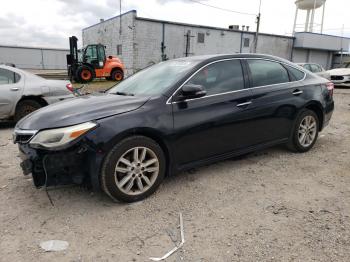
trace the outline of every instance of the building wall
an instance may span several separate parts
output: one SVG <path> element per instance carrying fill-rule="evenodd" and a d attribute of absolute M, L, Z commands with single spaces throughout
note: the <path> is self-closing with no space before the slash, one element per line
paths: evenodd
<path fill-rule="evenodd" d="M 285 37 L 269 35 L 259 35 L 258 41 L 257 52 L 260 53 L 273 55 L 278 56 L 284 58 L 288 60 L 291 60 L 292 51 L 293 47 L 293 39 L 289 37 Z"/>
<path fill-rule="evenodd" d="M 132 74 L 134 69 L 134 49 L 135 27 L 135 20 L 136 12 L 132 11 L 122 14 L 121 24 L 120 28 L 120 18 L 113 18 L 84 29 L 82 33 L 83 39 L 83 46 L 91 44 L 96 44 L 100 43 L 106 46 L 106 56 L 111 55 L 118 56 L 123 62 L 126 68 L 126 75 Z M 121 44 L 121 48 L 122 52 L 121 55 L 117 55 L 117 46 Z"/>
<path fill-rule="evenodd" d="M 333 57 L 333 53 L 325 50 L 304 49 L 296 48 L 295 48 L 293 52 L 293 59 L 292 61 L 296 63 L 309 63 L 307 62 L 320 64 L 322 66 L 327 70 L 332 68 L 333 66 L 333 61 L 332 63 Z"/>
<path fill-rule="evenodd" d="M 128 75 L 133 73 L 152 64 L 162 61 L 162 53 L 161 49 L 163 40 L 166 47 L 164 53 L 168 59 L 172 59 L 185 56 L 187 43 L 187 38 L 186 36 L 189 32 L 188 51 L 189 55 L 240 53 L 251 53 L 253 49 L 255 34 L 252 32 L 228 30 L 228 29 L 164 21 L 137 17 L 136 11 L 131 11 L 122 15 L 122 33 L 119 35 L 120 17 L 115 17 L 92 26 L 83 30 L 83 39 L 84 45 L 96 43 L 101 43 L 107 46 L 107 54 L 117 55 L 117 44 L 122 44 L 122 54 L 120 57 L 126 65 Z M 334 42 L 339 40 L 339 38 L 315 34 L 304 34 L 298 33 L 295 40 L 291 37 L 267 34 L 259 34 L 259 39 L 257 48 L 257 52 L 267 54 L 275 55 L 296 62 L 312 62 L 319 63 L 327 69 L 332 68 L 332 61 Z M 322 47 L 326 50 L 316 50 L 315 46 L 307 47 L 309 45 L 318 45 L 318 42 L 322 42 Z M 198 42 L 198 34 L 204 34 L 204 43 Z M 350 40 L 343 38 L 343 45 L 347 45 Z"/>
<path fill-rule="evenodd" d="M 199 26 L 193 26 L 185 24 L 177 24 L 140 18 L 136 18 L 135 59 L 135 66 L 137 71 L 151 64 L 160 62 L 162 58 L 161 45 L 163 38 L 163 31 L 164 33 L 165 53 L 168 59 L 172 59 L 186 56 L 186 45 L 187 39 L 186 35 L 190 34 L 188 51 L 190 56 L 196 55 L 213 54 L 249 53 L 253 50 L 254 38 L 254 34 L 249 32 L 234 31 L 223 29 L 212 28 Z M 287 59 L 291 59 L 291 52 L 293 43 L 293 39 L 289 37 L 285 37 L 265 35 L 261 35 L 258 44 L 258 52 L 276 55 Z M 204 34 L 204 43 L 198 42 L 198 34 Z M 245 46 L 245 39 L 249 39 L 248 46 Z"/>
<path fill-rule="evenodd" d="M 300 32 L 295 34 L 296 39 L 295 43 L 295 47 L 299 48 L 325 50 L 331 51 L 335 51 L 336 52 L 341 50 L 342 49 L 345 51 L 349 51 L 350 42 L 350 38 L 334 36 L 330 35 L 312 33 L 308 32 Z"/>
<path fill-rule="evenodd" d="M 32 69 L 67 69 L 66 56 L 69 52 L 69 50 L 58 49 L 40 48 L 22 47 L 4 46 L 0 46 L 0 63 L 11 63 L 15 64 L 17 68 Z"/>

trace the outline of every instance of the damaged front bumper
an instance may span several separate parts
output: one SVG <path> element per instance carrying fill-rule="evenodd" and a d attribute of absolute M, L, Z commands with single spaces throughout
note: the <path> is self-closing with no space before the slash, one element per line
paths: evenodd
<path fill-rule="evenodd" d="M 51 151 L 31 148 L 28 144 L 19 144 L 20 157 L 22 161 L 20 165 L 24 175 L 32 174 L 34 185 L 39 188 L 43 186 L 52 186 L 74 184 L 89 184 L 90 178 L 90 166 L 88 165 L 91 152 L 89 152 L 87 146 L 83 145 L 75 145 L 74 147 L 59 151 Z"/>

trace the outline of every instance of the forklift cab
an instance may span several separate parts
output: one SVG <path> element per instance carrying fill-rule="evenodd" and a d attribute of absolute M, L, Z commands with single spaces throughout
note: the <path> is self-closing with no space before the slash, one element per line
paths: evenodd
<path fill-rule="evenodd" d="M 105 59 L 106 59 L 105 52 L 105 48 L 103 45 L 99 44 L 97 45 L 88 45 L 83 52 L 84 62 L 87 63 L 91 64 L 94 68 L 102 68 L 104 67 Z"/>

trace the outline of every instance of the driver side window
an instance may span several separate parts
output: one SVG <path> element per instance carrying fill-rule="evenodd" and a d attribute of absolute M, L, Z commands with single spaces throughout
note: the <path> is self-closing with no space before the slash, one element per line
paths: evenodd
<path fill-rule="evenodd" d="M 218 62 L 209 65 L 202 69 L 188 81 L 188 85 L 189 84 L 201 85 L 206 92 L 206 95 L 210 95 L 217 94 L 239 90 L 244 89 L 244 81 L 242 68 L 240 60 L 235 60 L 230 60 Z"/>

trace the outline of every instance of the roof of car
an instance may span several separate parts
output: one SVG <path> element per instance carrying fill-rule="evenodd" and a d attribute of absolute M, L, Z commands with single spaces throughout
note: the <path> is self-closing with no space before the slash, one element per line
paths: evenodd
<path fill-rule="evenodd" d="M 205 55 L 193 56 L 178 58 L 171 60 L 186 61 L 191 61 L 202 62 L 206 61 L 208 62 L 222 59 L 237 58 L 259 58 L 270 59 L 279 61 L 287 63 L 291 63 L 291 62 L 285 59 L 271 55 L 261 54 L 253 53 L 255 54 L 249 53 L 237 53 L 235 54 L 219 54 Z"/>

